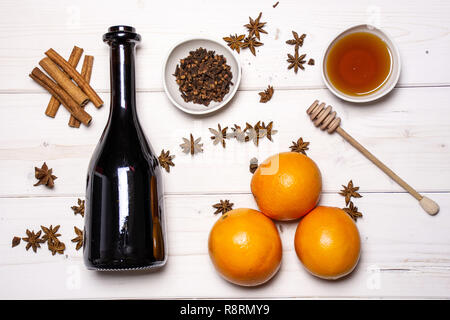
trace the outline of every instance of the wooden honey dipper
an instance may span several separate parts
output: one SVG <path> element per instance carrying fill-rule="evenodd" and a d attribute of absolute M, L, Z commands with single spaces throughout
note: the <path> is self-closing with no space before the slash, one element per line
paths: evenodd
<path fill-rule="evenodd" d="M 420 194 L 384 164 L 364 147 L 344 130 L 340 126 L 341 119 L 336 116 L 336 112 L 332 111 L 332 107 L 329 105 L 325 108 L 326 103 L 321 103 L 317 100 L 307 109 L 307 113 L 310 117 L 316 127 L 320 127 L 321 130 L 326 130 L 330 134 L 336 131 L 340 135 L 359 151 L 408 192 L 415 198 L 426 212 L 431 215 L 436 215 L 439 211 L 439 205 L 431 199 Z"/>

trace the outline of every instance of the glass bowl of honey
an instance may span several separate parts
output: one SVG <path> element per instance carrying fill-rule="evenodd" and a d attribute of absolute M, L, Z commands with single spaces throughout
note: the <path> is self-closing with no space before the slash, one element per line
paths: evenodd
<path fill-rule="evenodd" d="M 381 30 L 373 26 L 364 24 L 352 27 L 346 30 L 333 39 L 326 50 L 323 58 L 322 73 L 323 79 L 328 88 L 337 96 L 344 100 L 357 103 L 362 103 L 376 100 L 390 92 L 395 86 L 399 78 L 401 66 L 399 52 L 395 44 L 387 34 Z"/>

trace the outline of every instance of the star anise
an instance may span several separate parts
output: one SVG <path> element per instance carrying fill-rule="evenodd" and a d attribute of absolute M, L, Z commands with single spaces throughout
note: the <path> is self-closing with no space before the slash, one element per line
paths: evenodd
<path fill-rule="evenodd" d="M 265 137 L 266 135 L 265 125 L 263 121 L 261 125 L 261 121 L 259 121 L 254 125 L 254 129 L 255 129 L 257 133 L 258 139 L 261 139 Z"/>
<path fill-rule="evenodd" d="M 252 174 L 257 170 L 258 166 L 258 159 L 256 158 L 252 158 L 250 161 L 249 170 Z"/>
<path fill-rule="evenodd" d="M 172 160 L 175 158 L 175 155 L 170 155 L 170 151 L 169 149 L 166 153 L 163 148 L 160 155 L 158 158 L 160 166 L 164 168 L 169 174 L 170 170 L 170 166 L 175 166 L 175 165 Z"/>
<path fill-rule="evenodd" d="M 63 254 L 65 250 L 65 245 L 63 242 L 57 241 L 52 243 L 48 242 L 48 248 L 52 253 L 52 255 L 55 255 L 56 253 Z"/>
<path fill-rule="evenodd" d="M 234 125 L 234 129 L 233 127 L 231 128 L 232 132 L 229 136 L 231 137 L 229 138 L 235 138 L 240 142 L 244 142 L 245 140 L 246 135 L 244 131 L 242 131 L 241 127 L 235 124 Z"/>
<path fill-rule="evenodd" d="M 229 211 L 231 211 L 234 204 L 235 203 L 230 203 L 230 201 L 228 200 L 220 200 L 220 202 L 216 204 L 215 203 L 212 207 L 216 209 L 217 210 L 213 213 L 216 214 L 220 213 L 224 214 Z"/>
<path fill-rule="evenodd" d="M 39 168 L 35 167 L 35 176 L 39 181 L 33 186 L 44 185 L 45 185 L 49 187 L 49 188 L 53 188 L 54 186 L 54 180 L 58 178 L 52 174 L 52 169 L 48 169 L 48 167 L 45 162 L 44 162 L 41 168 Z"/>
<path fill-rule="evenodd" d="M 273 86 L 268 85 L 268 88 L 262 92 L 257 93 L 260 95 L 260 103 L 264 103 L 268 102 L 272 98 L 274 91 L 274 90 Z"/>
<path fill-rule="evenodd" d="M 15 247 L 19 245 L 21 241 L 21 238 L 16 236 L 14 238 L 13 236 L 12 243 L 12 247 Z"/>
<path fill-rule="evenodd" d="M 288 56 L 287 62 L 290 63 L 288 67 L 289 70 L 293 68 L 294 68 L 294 71 L 296 74 L 299 68 L 303 70 L 304 70 L 304 66 L 302 65 L 307 61 L 303 60 L 306 56 L 306 54 L 303 54 L 299 56 L 298 51 L 295 51 L 295 55 L 293 57 L 291 54 L 287 54 Z"/>
<path fill-rule="evenodd" d="M 62 234 L 57 233 L 60 227 L 60 225 L 58 225 L 53 228 L 51 224 L 49 228 L 48 228 L 41 225 L 41 228 L 44 233 L 44 234 L 42 237 L 43 242 L 46 242 L 47 240 L 48 245 L 53 244 L 59 242 L 58 237 L 62 236 L 60 235 Z"/>
<path fill-rule="evenodd" d="M 224 40 L 229 44 L 227 44 L 231 49 L 237 51 L 239 54 L 240 52 L 240 48 L 244 47 L 243 46 L 243 42 L 242 41 L 245 37 L 245 35 L 239 35 L 239 37 L 236 33 L 233 37 L 233 35 L 231 35 L 228 37 L 223 37 L 223 41 Z"/>
<path fill-rule="evenodd" d="M 182 138 L 184 142 L 184 143 L 180 145 L 184 153 L 189 153 L 192 155 L 193 155 L 199 152 L 203 152 L 203 147 L 202 149 L 203 144 L 200 143 L 201 138 L 194 139 L 192 134 L 190 134 L 190 139 Z"/>
<path fill-rule="evenodd" d="M 259 135 L 260 121 L 258 121 L 258 123 L 254 126 L 253 126 L 248 123 L 246 123 L 246 127 L 244 130 L 244 131 L 246 134 L 245 141 L 247 142 L 252 140 L 257 147 L 259 144 Z"/>
<path fill-rule="evenodd" d="M 345 197 L 346 206 L 347 205 L 348 205 L 351 199 L 351 197 L 357 198 L 361 198 L 362 196 L 357 192 L 359 189 L 359 187 L 354 187 L 353 184 L 352 180 L 350 180 L 347 186 L 342 185 L 343 189 L 344 188 L 339 194 Z"/>
<path fill-rule="evenodd" d="M 297 141 L 297 142 L 292 141 L 293 144 L 294 145 L 290 146 L 291 151 L 294 152 L 302 153 L 302 154 L 306 155 L 306 150 L 310 150 L 309 149 L 308 147 L 310 143 L 308 142 L 304 142 L 302 137 L 300 137 Z"/>
<path fill-rule="evenodd" d="M 74 212 L 75 216 L 77 214 L 79 214 L 83 217 L 84 217 L 85 205 L 85 200 L 82 200 L 78 198 L 78 206 L 72 206 L 71 208 Z"/>
<path fill-rule="evenodd" d="M 350 201 L 349 206 L 348 208 L 343 208 L 343 209 L 346 213 L 350 215 L 351 218 L 355 221 L 359 218 L 363 216 L 362 213 L 359 212 L 357 207 L 355 206 L 354 205 L 352 201 Z"/>
<path fill-rule="evenodd" d="M 250 36 L 245 38 L 243 43 L 242 48 L 249 48 L 253 55 L 256 56 L 256 52 L 255 48 L 263 45 L 264 44 L 258 41 L 257 41 L 255 37 Z"/>
<path fill-rule="evenodd" d="M 26 249 L 28 251 L 30 247 L 31 247 L 36 254 L 37 248 L 40 248 L 40 243 L 41 243 L 45 242 L 40 238 L 41 232 L 41 230 L 40 230 L 36 233 L 27 229 L 26 231 L 27 237 L 21 239 L 27 242 Z"/>
<path fill-rule="evenodd" d="M 314 59 L 310 58 L 308 62 L 308 65 L 315 65 L 315 63 Z"/>
<path fill-rule="evenodd" d="M 221 143 L 224 149 L 226 146 L 227 133 L 228 127 L 226 127 L 222 129 L 220 124 L 218 124 L 218 130 L 217 130 L 210 128 L 209 127 L 209 131 L 215 136 L 211 136 L 214 145 Z"/>
<path fill-rule="evenodd" d="M 262 13 L 261 11 L 259 15 L 254 21 L 250 16 L 249 19 L 249 24 L 244 25 L 248 30 L 249 31 L 248 34 L 249 37 L 256 36 L 257 39 L 260 40 L 260 33 L 264 33 L 267 34 L 267 32 L 265 30 L 261 29 L 265 26 L 266 22 L 260 22 L 260 19 L 262 15 Z"/>
<path fill-rule="evenodd" d="M 295 51 L 298 51 L 299 47 L 301 47 L 303 44 L 304 40 L 306 36 L 306 34 L 303 34 L 299 37 L 297 32 L 293 31 L 292 32 L 294 39 L 288 40 L 287 39 L 286 43 L 291 45 L 295 45 Z"/>
<path fill-rule="evenodd" d="M 74 230 L 77 236 L 75 238 L 71 240 L 72 242 L 77 243 L 76 246 L 76 250 L 79 250 L 83 245 L 83 231 L 74 226 Z"/>

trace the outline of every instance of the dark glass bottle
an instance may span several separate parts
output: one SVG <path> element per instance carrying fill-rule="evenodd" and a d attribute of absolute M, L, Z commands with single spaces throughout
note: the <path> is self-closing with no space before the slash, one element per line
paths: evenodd
<path fill-rule="evenodd" d="M 160 267 L 165 264 L 167 256 L 165 238 L 164 210 L 161 175 L 157 159 L 145 137 L 139 122 L 136 111 L 135 78 L 135 49 L 140 40 L 140 35 L 136 33 L 134 28 L 126 26 L 113 26 L 102 38 L 110 47 L 111 106 L 108 122 L 92 157 L 88 171 L 85 211 L 84 246 L 84 260 L 88 269 L 107 270 L 142 269 Z"/>

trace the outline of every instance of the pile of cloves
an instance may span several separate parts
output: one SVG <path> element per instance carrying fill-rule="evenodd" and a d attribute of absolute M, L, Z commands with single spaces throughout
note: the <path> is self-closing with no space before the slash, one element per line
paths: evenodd
<path fill-rule="evenodd" d="M 215 54 L 215 51 L 209 51 L 201 47 L 193 51 L 191 51 L 188 56 L 180 61 L 176 68 L 174 75 L 176 78 L 176 82 L 179 86 L 179 90 L 185 102 L 191 102 L 208 106 L 211 101 L 219 102 L 223 101 L 224 96 L 230 91 L 230 86 L 233 85 L 232 78 L 231 67 L 227 64 L 227 60 L 223 55 Z"/>

